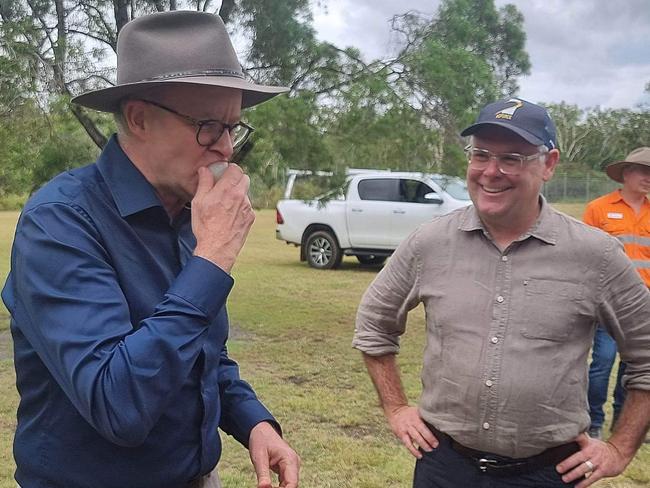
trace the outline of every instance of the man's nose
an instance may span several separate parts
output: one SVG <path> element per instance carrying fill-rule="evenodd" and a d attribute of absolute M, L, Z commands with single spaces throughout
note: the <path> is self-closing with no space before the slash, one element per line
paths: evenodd
<path fill-rule="evenodd" d="M 211 151 L 220 153 L 225 159 L 230 160 L 233 154 L 234 150 L 233 142 L 229 130 L 225 129 L 224 130 L 218 139 L 210 146 L 207 148 Z"/>
<path fill-rule="evenodd" d="M 502 174 L 499 167 L 499 162 L 497 156 L 493 155 L 490 155 L 487 165 L 483 171 L 483 173 L 489 176 L 500 175 Z"/>

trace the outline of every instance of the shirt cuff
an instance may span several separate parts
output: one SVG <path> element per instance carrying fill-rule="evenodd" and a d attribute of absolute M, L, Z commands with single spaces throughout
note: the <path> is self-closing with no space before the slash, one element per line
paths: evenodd
<path fill-rule="evenodd" d="M 248 448 L 250 433 L 255 426 L 261 422 L 269 422 L 282 438 L 282 431 L 281 427 L 266 407 L 258 400 L 250 400 L 238 405 L 238 410 L 236 415 L 230 416 L 227 420 L 222 417 L 222 424 L 226 424 L 220 426 L 224 431 L 231 435 L 244 446 Z"/>
<path fill-rule="evenodd" d="M 214 320 L 219 312 L 225 304 L 230 291 L 234 284 L 234 279 L 220 268 L 204 258 L 196 256 L 189 259 L 184 267 L 172 284 L 168 292 L 187 301 L 203 312 L 210 321 Z"/>

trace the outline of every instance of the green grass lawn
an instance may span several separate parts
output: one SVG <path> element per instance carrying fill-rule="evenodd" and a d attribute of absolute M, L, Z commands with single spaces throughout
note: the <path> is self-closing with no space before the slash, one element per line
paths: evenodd
<path fill-rule="evenodd" d="M 376 274 L 377 269 L 360 267 L 355 258 L 345 257 L 341 269 L 334 271 L 316 271 L 299 262 L 297 249 L 274 239 L 274 211 L 261 211 L 233 273 L 236 283 L 229 302 L 232 324 L 230 353 L 240 364 L 243 377 L 253 385 L 261 398 L 281 422 L 287 439 L 301 455 L 303 462 L 301 486 L 308 488 L 343 487 L 357 488 L 410 487 L 414 460 L 392 436 L 377 405 L 377 399 L 358 352 L 350 347 L 357 304 L 363 292 Z M 12 360 L 5 354 L 0 363 L 0 488 L 13 488 L 11 450 L 17 397 L 13 383 Z M 423 312 L 419 309 L 411 314 L 400 357 L 400 364 L 409 398 L 415 402 L 420 389 L 419 374 L 424 336 Z M 224 454 L 219 466 L 225 488 L 254 486 L 254 474 L 245 449 L 225 435 Z M 650 447 L 644 446 L 625 474 L 617 479 L 599 483 L 599 487 L 632 488 L 650 486 Z M 8 267 L 9 249 L 17 212 L 0 213 L 0 277 L 3 283 Z M 7 314 L 0 307 L 0 331 L 7 341 Z M 573 205 L 565 210 L 579 218 L 584 206 Z"/>

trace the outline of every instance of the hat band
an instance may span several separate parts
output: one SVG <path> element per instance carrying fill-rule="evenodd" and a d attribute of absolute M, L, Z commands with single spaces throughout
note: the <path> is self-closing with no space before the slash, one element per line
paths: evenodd
<path fill-rule="evenodd" d="M 213 69 L 211 70 L 198 70 L 184 71 L 164 74 L 150 78 L 145 79 L 140 81 L 152 81 L 173 78 L 204 76 L 229 76 L 244 79 L 243 73 L 238 71 L 225 69 Z"/>

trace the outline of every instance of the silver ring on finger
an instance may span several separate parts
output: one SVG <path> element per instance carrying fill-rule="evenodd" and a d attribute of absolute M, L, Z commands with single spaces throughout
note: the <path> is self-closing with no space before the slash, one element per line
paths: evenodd
<path fill-rule="evenodd" d="M 595 465 L 590 461 L 592 460 L 587 460 L 582 464 L 585 464 L 587 466 L 588 470 L 589 473 L 593 472 L 595 468 Z"/>

